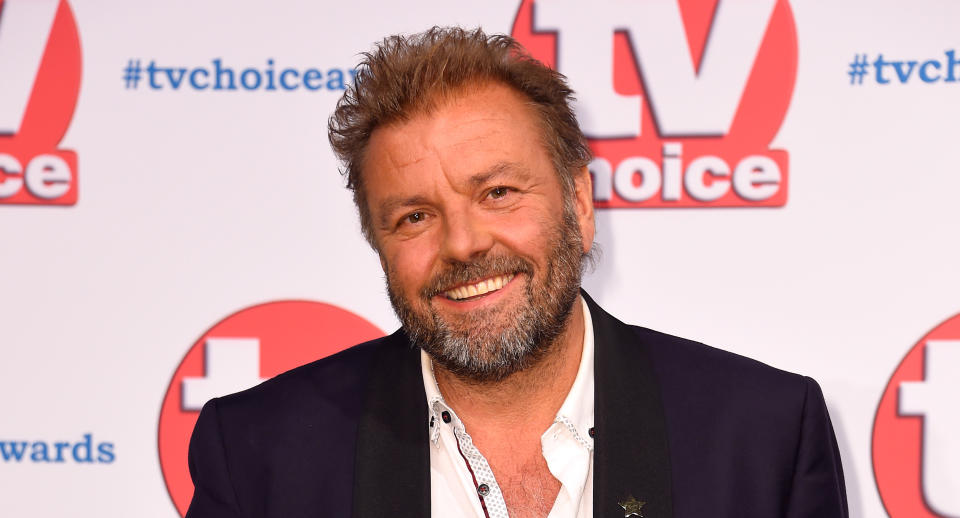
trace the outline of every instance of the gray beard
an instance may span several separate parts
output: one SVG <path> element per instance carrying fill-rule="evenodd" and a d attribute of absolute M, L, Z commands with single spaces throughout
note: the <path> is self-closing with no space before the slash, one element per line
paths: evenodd
<path fill-rule="evenodd" d="M 495 382 L 535 365 L 550 351 L 566 327 L 578 295 L 583 267 L 582 238 L 572 208 L 565 208 L 561 224 L 555 228 L 548 245 L 552 250 L 541 280 L 535 279 L 533 265 L 525 259 L 513 256 L 484 256 L 475 261 L 450 263 L 444 270 L 434 275 L 418 295 L 429 311 L 419 313 L 391 282 L 391 269 L 387 269 L 387 288 L 393 308 L 412 342 L 430 355 L 434 361 L 460 379 L 480 383 Z M 523 303 L 515 310 L 507 308 L 511 315 L 501 315 L 502 308 L 489 308 L 472 312 L 454 321 L 446 321 L 432 308 L 431 299 L 447 288 L 481 278 L 511 273 L 527 276 Z M 498 329 L 491 328 L 497 322 L 509 322 Z"/>

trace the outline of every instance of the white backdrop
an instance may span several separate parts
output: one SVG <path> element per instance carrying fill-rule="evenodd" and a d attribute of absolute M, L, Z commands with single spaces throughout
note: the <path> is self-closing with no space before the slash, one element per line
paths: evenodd
<path fill-rule="evenodd" d="M 326 141 L 326 121 L 341 91 L 325 88 L 330 69 L 350 70 L 374 41 L 389 34 L 454 23 L 511 33 L 519 1 L 504 0 L 476 3 L 442 2 L 187 1 L 141 2 L 69 0 L 83 58 L 79 94 L 65 137 L 51 148 L 76 151 L 75 205 L 0 202 L 0 444 L 0 516 L 177 517 L 161 470 L 157 446 L 161 405 L 181 360 L 204 333 L 231 313 L 265 302 L 293 299 L 324 302 L 349 311 L 388 333 L 398 326 L 385 295 L 379 262 L 360 236 L 355 212 Z M 816 378 L 824 390 L 841 447 L 852 517 L 876 517 L 886 513 L 874 475 L 871 446 L 878 403 L 900 361 L 925 334 L 960 311 L 960 210 L 955 121 L 960 120 L 960 81 L 923 81 L 918 68 L 926 59 L 944 60 L 946 51 L 959 48 L 960 1 L 808 1 L 789 4 L 796 30 L 796 80 L 785 118 L 769 148 L 789 153 L 788 197 L 782 207 L 619 208 L 598 210 L 598 239 L 603 259 L 584 284 L 601 305 L 623 320 L 697 340 Z M 325 80 L 323 89 L 197 90 L 184 81 L 174 90 L 165 72 L 154 75 L 163 87 L 152 88 L 145 74 L 135 89 L 123 78 L 132 59 L 159 67 L 212 67 L 215 58 L 239 71 L 245 68 L 317 68 Z M 0 66 L 12 66 L 31 36 L 12 29 L 16 0 L 0 5 Z M 872 64 L 859 84 L 851 84 L 851 61 L 859 55 L 918 63 L 904 82 L 890 64 L 879 84 Z M 112 454 L 86 463 L 71 454 L 87 433 L 93 446 L 109 442 Z M 13 94 L 15 81 L 0 69 L 0 96 Z M 14 140 L 0 138 L 0 156 L 20 149 Z M 938 477 L 960 493 L 960 480 L 942 472 Z M 940 401 L 960 401 L 960 388 L 938 395 Z M 52 453 L 60 441 L 70 443 L 61 462 Z M 17 443 L 28 443 L 20 461 L 11 456 Z M 0 182 L 17 180 L 8 167 Z M 943 367 L 960 376 L 960 364 Z"/>

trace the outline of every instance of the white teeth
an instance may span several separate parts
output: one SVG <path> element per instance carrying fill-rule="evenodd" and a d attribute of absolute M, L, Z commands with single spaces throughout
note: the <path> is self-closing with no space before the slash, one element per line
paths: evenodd
<path fill-rule="evenodd" d="M 444 293 L 449 299 L 459 300 L 475 296 L 484 294 L 501 289 L 505 285 L 515 276 L 512 274 L 508 274 L 480 281 L 472 285 L 462 286 L 448 290 Z"/>

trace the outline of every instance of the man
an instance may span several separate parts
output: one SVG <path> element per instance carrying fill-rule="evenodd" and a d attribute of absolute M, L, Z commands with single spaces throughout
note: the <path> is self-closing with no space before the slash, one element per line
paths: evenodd
<path fill-rule="evenodd" d="M 381 259 L 391 301 L 404 327 L 394 334 L 285 373 L 251 390 L 209 402 L 201 413 L 190 446 L 190 466 L 196 489 L 187 517 L 411 516 L 568 517 L 834 517 L 847 515 L 841 463 L 821 392 L 814 381 L 693 342 L 620 323 L 579 290 L 582 265 L 589 258 L 594 232 L 589 153 L 568 103 L 572 93 L 558 74 L 530 59 L 510 38 L 457 29 L 434 29 L 413 37 L 389 37 L 366 59 L 330 121 L 331 143 L 342 160 L 359 211 L 364 234 Z"/>

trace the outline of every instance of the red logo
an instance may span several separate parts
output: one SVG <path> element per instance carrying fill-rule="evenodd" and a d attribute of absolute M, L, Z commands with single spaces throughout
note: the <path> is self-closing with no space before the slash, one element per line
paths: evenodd
<path fill-rule="evenodd" d="M 891 518 L 931 518 L 941 516 L 960 516 L 960 441 L 960 329 L 960 313 L 935 328 L 910 349 L 893 374 L 883 394 L 874 422 L 872 448 L 874 473 L 882 501 Z"/>
<path fill-rule="evenodd" d="M 190 436 L 202 406 L 207 400 L 251 387 L 266 379 L 298 366 L 343 350 L 350 346 L 383 336 L 383 332 L 362 318 L 346 310 L 325 303 L 302 301 L 280 301 L 253 306 L 228 316 L 208 330 L 189 350 L 174 373 L 163 402 L 159 421 L 158 440 L 160 463 L 170 496 L 181 515 L 185 515 L 194 491 L 187 464 L 187 453 Z"/>
<path fill-rule="evenodd" d="M 70 8 L 65 0 L 0 0 L 0 133 L 0 204 L 74 205 L 77 200 L 77 157 L 75 152 L 57 148 L 71 122 L 79 91 L 81 72 L 81 52 L 76 24 Z"/>
<path fill-rule="evenodd" d="M 768 148 L 784 118 L 792 94 L 797 68 L 797 39 L 792 13 L 786 0 L 739 2 L 653 0 L 640 2 L 557 0 L 544 1 L 522 0 L 511 34 L 536 58 L 567 76 L 577 93 L 576 113 L 596 157 L 589 166 L 594 179 L 594 198 L 597 207 L 694 207 L 783 206 L 787 199 L 788 153 Z"/>

